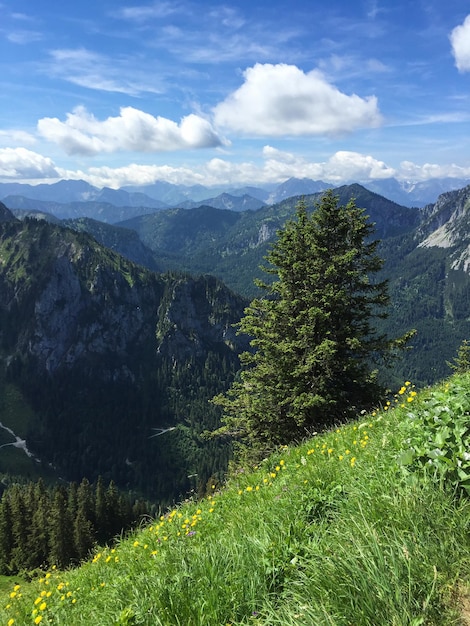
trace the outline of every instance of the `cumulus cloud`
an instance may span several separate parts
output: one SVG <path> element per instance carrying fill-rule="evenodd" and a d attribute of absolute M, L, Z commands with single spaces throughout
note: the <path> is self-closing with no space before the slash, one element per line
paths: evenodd
<path fill-rule="evenodd" d="M 318 179 L 337 184 L 350 181 L 361 181 L 373 179 L 382 179 L 396 176 L 397 172 L 394 168 L 388 166 L 382 161 L 371 156 L 351 151 L 339 151 L 332 155 L 326 162 L 310 162 L 303 158 L 290 153 L 280 151 L 270 146 L 264 146 L 263 155 L 265 159 L 264 171 L 269 173 L 274 180 L 284 177 L 294 176 L 298 178 L 307 178 Z"/>
<path fill-rule="evenodd" d="M 409 161 L 404 161 L 400 163 L 399 172 L 397 177 L 404 180 L 418 181 L 422 181 L 439 178 L 461 178 L 465 179 L 470 177 L 470 167 L 464 167 L 454 164 L 438 164 L 426 163 L 419 165 Z"/>
<path fill-rule="evenodd" d="M 59 177 L 59 173 L 52 160 L 37 153 L 23 148 L 4 148 L 0 150 L 0 179 L 29 179 L 55 178 Z"/>
<path fill-rule="evenodd" d="M 452 30 L 450 37 L 451 44 L 456 66 L 460 72 L 470 71 L 470 15 L 468 15 L 464 21 L 463 24 L 459 25 Z"/>
<path fill-rule="evenodd" d="M 217 124 L 245 135 L 264 136 L 337 135 L 350 132 L 362 127 L 375 127 L 381 124 L 381 116 L 374 95 L 363 98 L 356 95 L 346 95 L 330 84 L 318 69 L 305 73 L 295 65 L 279 64 L 257 64 L 244 72 L 245 83 L 214 108 L 214 119 Z"/>
<path fill-rule="evenodd" d="M 38 132 L 47 139 L 59 145 L 68 154 L 92 155 L 122 151 L 149 152 L 159 152 L 188 149 L 215 147 L 225 143 L 206 119 L 194 114 L 183 117 L 179 124 L 166 118 L 156 117 L 132 107 L 124 107 L 120 109 L 120 116 L 109 117 L 103 121 L 97 119 L 81 105 L 68 114 L 65 122 L 55 118 L 44 118 L 38 121 Z"/>
<path fill-rule="evenodd" d="M 108 166 L 94 167 L 88 168 L 86 172 L 82 171 L 67 171 L 67 177 L 70 178 L 84 180 L 97 187 L 108 187 L 116 189 L 128 185 L 140 185 L 151 184 L 157 181 L 165 181 L 174 184 L 183 184 L 187 185 L 198 184 L 208 184 L 201 172 L 183 166 L 177 167 L 166 165 L 162 166 L 154 165 L 143 165 L 133 163 L 125 166 L 114 168 Z"/>
<path fill-rule="evenodd" d="M 347 182 L 390 177 L 396 175 L 397 171 L 371 156 L 353 152 L 336 152 L 325 162 L 311 162 L 298 155 L 282 151 L 270 146 L 265 146 L 262 153 L 263 161 L 256 163 L 251 161 L 235 162 L 218 157 L 191 168 L 183 166 L 178 167 L 134 164 L 117 168 L 105 166 L 89 168 L 86 172 L 69 172 L 69 177 L 83 179 L 98 187 L 106 186 L 116 188 L 126 185 L 150 184 L 159 179 L 176 184 L 202 184 L 207 186 L 225 184 L 240 185 L 270 183 L 280 183 L 291 177 L 316 179 L 340 185 Z"/>
<path fill-rule="evenodd" d="M 325 177 L 330 180 L 355 180 L 382 179 L 394 177 L 397 173 L 395 169 L 388 166 L 382 161 L 378 160 L 371 156 L 349 151 L 337 151 L 324 166 Z"/>
<path fill-rule="evenodd" d="M 51 159 L 23 148 L 10 148 L 0 149 L 0 180 L 16 180 L 22 182 L 37 182 L 44 179 L 67 179 L 84 180 L 97 187 L 118 188 L 127 185 L 142 185 L 162 181 L 187 185 L 200 184 L 208 186 L 224 184 L 231 185 L 259 185 L 265 183 L 280 183 L 292 177 L 322 180 L 335 186 L 347 183 L 389 178 L 393 177 L 402 180 L 421 181 L 438 178 L 470 178 L 470 167 L 465 168 L 454 164 L 444 165 L 426 163 L 421 165 L 404 160 L 396 169 L 370 155 L 349 151 L 338 151 L 323 161 L 311 161 L 297 154 L 283 151 L 271 146 L 264 146 L 260 161 L 247 161 L 237 162 L 221 158 L 213 158 L 196 166 L 181 165 L 177 166 L 133 163 L 119 167 L 99 166 L 82 169 L 64 169 L 54 164 Z"/>

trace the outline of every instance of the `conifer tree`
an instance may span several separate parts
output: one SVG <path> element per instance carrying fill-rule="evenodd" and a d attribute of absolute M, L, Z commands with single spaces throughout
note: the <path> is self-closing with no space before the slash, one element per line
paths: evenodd
<path fill-rule="evenodd" d="M 468 340 L 464 339 L 458 349 L 457 356 L 453 358 L 453 362 L 447 362 L 448 366 L 456 373 L 460 373 L 461 374 L 470 371 L 470 343 Z"/>
<path fill-rule="evenodd" d="M 346 419 L 360 410 L 369 408 L 380 399 L 383 390 L 377 381 L 375 362 L 382 362 L 403 347 L 412 333 L 391 341 L 374 330 L 374 319 L 385 316 L 389 299 L 387 282 L 371 280 L 381 268 L 383 262 L 376 252 L 378 241 L 371 240 L 374 228 L 363 211 L 351 199 L 346 206 L 340 206 L 337 196 L 330 190 L 324 194 L 315 211 L 309 215 L 303 200 L 297 205 L 296 219 L 287 222 L 266 258 L 270 265 L 263 269 L 275 277 L 272 283 L 257 281 L 265 295 L 252 301 L 239 325 L 239 332 L 251 336 L 252 351 L 242 354 L 243 371 L 227 393 L 212 400 L 224 408 L 223 426 L 217 433 L 229 435 L 248 449 L 264 453 L 276 445 L 289 443 L 316 430 Z"/>
<path fill-rule="evenodd" d="M 29 529 L 29 538 L 28 542 L 30 553 L 31 567 L 36 567 L 43 566 L 48 562 L 50 541 L 49 538 L 49 527 L 50 497 L 47 491 L 43 480 L 39 479 L 37 483 L 30 483 L 27 488 L 32 490 L 33 494 L 31 501 L 33 504 L 31 525 Z"/>
<path fill-rule="evenodd" d="M 71 529 L 71 525 L 67 513 L 66 489 L 60 487 L 56 487 L 53 492 L 50 515 L 50 543 L 49 562 L 60 568 L 66 567 L 75 555 L 74 541 Z"/>
<path fill-rule="evenodd" d="M 26 503 L 25 490 L 20 485 L 14 484 L 9 494 L 11 510 L 13 546 L 12 553 L 12 562 L 15 568 L 29 567 L 30 554 L 28 537 L 30 528 L 32 511 Z"/>
<path fill-rule="evenodd" d="M 3 493 L 0 503 L 0 574 L 8 574 L 12 573 L 12 562 L 11 564 L 14 541 L 12 530 L 12 514 L 10 500 L 7 494 Z"/>

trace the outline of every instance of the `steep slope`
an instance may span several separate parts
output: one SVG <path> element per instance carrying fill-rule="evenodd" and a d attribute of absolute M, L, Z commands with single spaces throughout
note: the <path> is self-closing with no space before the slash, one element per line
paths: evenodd
<path fill-rule="evenodd" d="M 153 253 L 141 241 L 137 233 L 133 230 L 120 227 L 89 218 L 79 218 L 71 220 L 64 220 L 63 225 L 81 232 L 86 232 L 90 234 L 102 245 L 118 253 L 133 262 L 143 266 L 153 271 L 161 271 Z"/>
<path fill-rule="evenodd" d="M 89 235 L 35 220 L 5 222 L 0 229 L 0 340 L 2 371 L 32 405 L 37 418 L 24 435 L 29 447 L 44 463 L 52 463 L 66 478 L 78 480 L 85 476 L 92 480 L 100 474 L 127 488 L 137 489 L 155 498 L 173 499 L 196 485 L 187 476 L 198 473 L 198 484 L 224 469 L 229 450 L 214 450 L 215 443 L 204 443 L 197 434 L 217 424 L 218 414 L 206 401 L 227 385 L 238 366 L 238 352 L 244 348 L 233 327 L 241 315 L 245 302 L 212 277 L 194 279 L 183 275 L 160 276 L 134 264 L 99 244 Z M 163 437 L 151 438 L 159 429 L 169 427 L 175 428 Z"/>
<path fill-rule="evenodd" d="M 358 417 L 353 423 L 313 437 L 298 446 L 284 446 L 254 470 L 237 471 L 223 488 L 211 482 L 209 495 L 201 500 L 190 499 L 167 511 L 115 545 L 99 547 L 81 567 L 62 571 L 54 567 L 27 583 L 16 576 L 3 592 L 0 605 L 0 623 L 28 626 L 34 622 L 74 625 L 213 626 L 229 625 L 284 626 L 389 626 L 393 625 L 464 626 L 469 584 L 468 566 L 470 510 L 467 493 L 457 497 L 456 485 L 464 485 L 469 464 L 462 449 L 462 436 L 468 440 L 466 429 L 459 430 L 470 407 L 470 380 L 468 376 L 454 377 L 444 385 L 417 394 L 411 385 L 404 385 L 388 408 Z M 427 464 L 412 461 L 416 450 L 430 452 L 437 447 L 443 456 L 431 454 Z M 457 480 L 447 468 L 460 469 Z"/>
<path fill-rule="evenodd" d="M 14 221 L 15 217 L 11 211 L 1 202 L 0 203 L 0 222 Z"/>
<path fill-rule="evenodd" d="M 461 269 L 468 273 L 470 266 L 470 185 L 462 189 L 445 193 L 440 196 L 435 204 L 426 207 L 426 211 L 429 216 L 417 233 L 422 239 L 419 244 L 420 247 L 431 248 L 435 247 L 449 249 L 452 269 Z"/>

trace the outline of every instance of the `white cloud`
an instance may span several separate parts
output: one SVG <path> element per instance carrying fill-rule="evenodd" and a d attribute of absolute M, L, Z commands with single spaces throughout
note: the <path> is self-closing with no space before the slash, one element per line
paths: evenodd
<path fill-rule="evenodd" d="M 279 183 L 291 177 L 321 179 L 336 185 L 353 181 L 391 177 L 397 174 L 396 170 L 387 167 L 385 163 L 370 156 L 352 152 L 337 152 L 324 162 L 310 162 L 300 156 L 278 150 L 270 146 L 263 148 L 263 161 L 258 164 L 251 162 L 234 162 L 220 158 L 214 158 L 194 168 L 131 164 L 125 167 L 113 168 L 107 166 L 90 168 L 85 172 L 68 172 L 69 177 L 83 179 L 98 187 L 105 186 L 116 188 L 126 185 L 154 183 L 157 179 L 177 184 L 202 184 L 207 186 L 224 184 L 237 185 L 271 183 Z"/>
<path fill-rule="evenodd" d="M 114 17 L 140 22 L 161 18 L 173 14 L 179 10 L 178 3 L 174 2 L 156 2 L 151 5 L 147 5 L 123 7 L 114 13 Z"/>
<path fill-rule="evenodd" d="M 333 85 L 328 82 L 320 71 L 316 70 L 306 73 L 294 65 L 278 64 L 257 64 L 244 72 L 245 83 L 214 108 L 214 119 L 218 125 L 229 128 L 243 135 L 264 136 L 335 135 L 351 132 L 359 128 L 377 126 L 382 122 L 375 96 L 362 98 L 354 94 L 349 96 L 341 92 Z"/>
<path fill-rule="evenodd" d="M 280 152 L 267 145 L 262 152 L 266 159 L 264 170 L 274 180 L 291 177 L 316 179 L 339 184 L 344 182 L 388 178 L 396 176 L 396 170 L 388 166 L 382 161 L 378 160 L 371 156 L 349 151 L 339 151 L 334 154 L 326 162 L 310 162 L 302 158 L 289 153 Z"/>
<path fill-rule="evenodd" d="M 337 151 L 324 166 L 325 175 L 328 180 L 338 180 L 343 181 L 392 178 L 397 174 L 396 170 L 388 166 L 382 161 L 378 160 L 371 156 L 349 151 Z"/>
<path fill-rule="evenodd" d="M 263 147 L 262 155 L 266 159 L 271 159 L 287 163 L 298 163 L 298 156 L 294 155 L 293 153 L 282 151 L 271 146 L 267 145 Z"/>
<path fill-rule="evenodd" d="M 176 150 L 213 147 L 221 145 L 225 142 L 215 131 L 208 120 L 194 114 L 183 117 L 179 124 L 166 118 L 156 117 L 132 107 L 124 107 L 120 109 L 120 116 L 109 117 L 103 121 L 99 121 L 83 107 L 76 107 L 73 112 L 67 114 L 67 120 L 63 122 L 56 118 L 44 118 L 38 121 L 38 131 L 45 138 L 61 146 L 67 154 L 92 155 L 122 151 L 149 152 L 160 152 Z"/>
<path fill-rule="evenodd" d="M 117 168 L 113 168 L 105 166 L 89 168 L 86 172 L 80 171 L 68 171 L 66 174 L 68 178 L 85 180 L 96 187 L 105 187 L 118 188 L 127 185 L 138 185 L 151 184 L 157 181 L 164 181 L 176 184 L 207 184 L 202 174 L 194 170 L 184 167 L 179 167 L 150 165 L 131 164 Z"/>
<path fill-rule="evenodd" d="M 12 180 L 31 179 L 57 178 L 59 173 L 51 159 L 23 148 L 4 148 L 0 150 L 0 179 L 14 179 Z"/>
<path fill-rule="evenodd" d="M 83 48 L 75 48 L 73 49 L 57 49 L 49 52 L 51 60 L 43 65 L 43 70 L 46 74 L 88 89 L 117 93 L 122 93 L 135 96 L 144 93 L 161 93 L 163 89 L 160 78 L 154 73 L 146 72 L 145 67 L 136 67 L 135 62 L 131 56 L 127 57 L 123 55 L 110 58 Z"/>
<path fill-rule="evenodd" d="M 36 31 L 26 30 L 17 30 L 11 32 L 7 34 L 6 38 L 12 43 L 22 45 L 32 43 L 32 42 L 41 40 L 43 37 L 42 33 Z"/>
<path fill-rule="evenodd" d="M 213 158 L 197 166 L 144 165 L 133 163 L 119 167 L 102 166 L 83 169 L 66 169 L 56 166 L 51 159 L 23 148 L 10 148 L 0 149 L 0 180 L 36 183 L 46 179 L 51 182 L 61 179 L 84 180 L 97 187 L 118 188 L 127 185 L 151 184 L 156 181 L 166 181 L 174 184 L 231 185 L 257 185 L 265 183 L 280 183 L 291 177 L 322 180 L 335 186 L 355 181 L 363 182 L 394 177 L 400 180 L 421 181 L 438 178 L 470 178 L 470 167 L 462 167 L 454 164 L 444 165 L 426 163 L 421 165 L 404 160 L 396 169 L 370 155 L 346 151 L 337 152 L 324 161 L 314 162 L 292 153 L 282 151 L 267 145 L 262 152 L 263 160 L 259 162 L 248 161 L 236 162 L 220 158 Z"/>
<path fill-rule="evenodd" d="M 20 130 L 0 130 L 0 144 L 7 146 L 14 144 L 32 145 L 36 142 L 36 138 L 28 132 Z"/>
<path fill-rule="evenodd" d="M 452 30 L 450 37 L 451 44 L 456 66 L 460 72 L 470 71 L 470 15 L 468 15 L 464 21 L 463 24 L 459 25 Z"/>
<path fill-rule="evenodd" d="M 399 171 L 397 178 L 414 181 L 422 181 L 439 178 L 470 178 L 470 167 L 464 167 L 454 164 L 447 164 L 443 165 L 427 163 L 419 165 L 409 161 L 404 161 L 400 163 Z"/>

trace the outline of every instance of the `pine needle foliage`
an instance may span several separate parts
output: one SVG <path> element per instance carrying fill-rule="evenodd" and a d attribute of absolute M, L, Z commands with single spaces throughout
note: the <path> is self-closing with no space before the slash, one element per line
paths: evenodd
<path fill-rule="evenodd" d="M 456 358 L 455 356 L 452 362 L 447 362 L 448 366 L 456 373 L 460 373 L 461 374 L 470 371 L 470 342 L 465 338 L 459 347 Z"/>
<path fill-rule="evenodd" d="M 277 445 L 289 443 L 305 436 L 309 433 L 346 419 L 361 409 L 367 410 L 383 396 L 384 390 L 377 381 L 376 364 L 386 360 L 405 345 L 411 333 L 393 341 L 375 332 L 373 321 L 385 316 L 389 301 L 387 281 L 374 281 L 370 278 L 381 269 L 383 262 L 376 252 L 378 241 L 371 239 L 374 229 L 363 209 L 357 207 L 353 198 L 345 205 L 340 205 L 338 197 L 330 190 L 323 195 L 314 212 L 309 214 L 303 200 L 298 203 L 295 218 L 286 223 L 266 258 L 269 264 L 264 270 L 275 277 L 273 282 L 258 282 L 265 295 L 252 301 L 239 324 L 239 332 L 250 335 L 253 351 L 242 354 L 243 371 L 226 394 L 217 396 L 213 401 L 224 408 L 223 426 L 217 433 L 231 436 L 245 453 L 249 450 L 264 454 Z"/>

